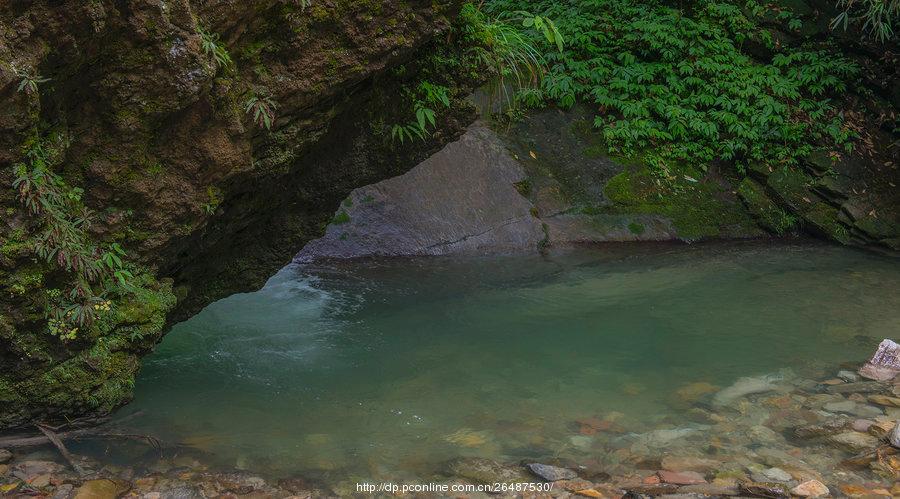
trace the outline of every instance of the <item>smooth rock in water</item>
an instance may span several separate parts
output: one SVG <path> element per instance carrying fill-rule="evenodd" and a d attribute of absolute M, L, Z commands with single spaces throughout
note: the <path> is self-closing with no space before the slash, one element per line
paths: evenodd
<path fill-rule="evenodd" d="M 696 429 L 688 427 L 682 428 L 659 429 L 637 435 L 636 443 L 642 445 L 649 447 L 666 447 L 676 440 L 688 437 L 709 429 L 709 425 L 697 425 Z"/>
<path fill-rule="evenodd" d="M 490 484 L 498 482 L 528 482 L 531 478 L 519 469 L 507 467 L 493 460 L 482 458 L 459 458 L 451 461 L 447 464 L 447 472 L 451 475 L 467 479 L 484 484 Z"/>
<path fill-rule="evenodd" d="M 755 377 L 743 377 L 738 379 L 735 383 L 719 392 L 713 397 L 713 404 L 719 406 L 728 405 L 738 399 L 751 394 L 762 393 L 775 390 L 778 386 L 774 383 L 782 379 L 780 376 L 770 375 Z"/>
<path fill-rule="evenodd" d="M 865 378 L 872 379 L 879 381 L 890 381 L 900 373 L 900 345 L 889 339 L 884 339 L 880 344 L 870 360 L 859 370 L 859 374 Z"/>
<path fill-rule="evenodd" d="M 679 488 L 678 485 L 666 483 L 660 483 L 658 484 L 645 484 L 625 487 L 625 489 L 631 497 L 638 496 L 659 496 L 676 492 Z"/>
<path fill-rule="evenodd" d="M 889 434 L 888 438 L 891 445 L 895 447 L 900 448 L 900 423 L 894 425 L 894 427 Z"/>
<path fill-rule="evenodd" d="M 569 480 L 577 478 L 577 474 L 573 471 L 568 469 L 539 463 L 531 463 L 526 466 L 533 474 L 549 482 L 553 482 L 561 480 Z"/>
<path fill-rule="evenodd" d="M 823 409 L 830 412 L 851 414 L 852 415 L 865 418 L 883 415 L 883 411 L 879 408 L 864 404 L 860 404 L 851 400 L 845 400 L 843 401 L 826 403 L 823 407 Z"/>
<path fill-rule="evenodd" d="M 877 393 L 883 391 L 885 387 L 883 384 L 876 381 L 860 381 L 862 382 L 840 384 L 826 387 L 825 391 L 834 394 L 857 393 Z"/>
<path fill-rule="evenodd" d="M 37 488 L 41 488 L 46 487 L 50 484 L 51 478 L 51 474 L 42 474 L 35 477 L 29 481 L 29 485 Z"/>
<path fill-rule="evenodd" d="M 12 458 L 13 457 L 11 452 L 5 449 L 0 449 L 0 464 L 3 464 L 9 462 Z"/>
<path fill-rule="evenodd" d="M 703 484 L 696 484 L 684 486 L 678 489 L 679 492 L 697 494 L 708 496 L 735 496 L 739 494 L 739 487 L 735 484 L 705 483 Z"/>
<path fill-rule="evenodd" d="M 790 490 L 792 494 L 802 497 L 818 497 L 830 494 L 829 488 L 819 481 L 817 480 L 809 480 L 802 483 Z"/>
<path fill-rule="evenodd" d="M 699 473 L 691 471 L 687 471 L 677 472 L 665 470 L 661 470 L 657 474 L 660 480 L 665 483 L 680 485 L 688 485 L 706 483 L 705 477 Z"/>
<path fill-rule="evenodd" d="M 705 396 L 719 390 L 720 388 L 707 382 L 695 382 L 683 386 L 677 390 L 675 392 L 673 401 L 678 405 L 689 405 L 696 402 Z"/>
<path fill-rule="evenodd" d="M 900 407 L 900 398 L 882 395 L 871 395 L 867 398 L 870 402 L 884 406 L 893 407 Z"/>
<path fill-rule="evenodd" d="M 828 436 L 843 432 L 851 422 L 847 417 L 839 417 L 828 420 L 820 424 L 806 425 L 795 428 L 794 433 L 798 438 L 812 438 Z"/>
<path fill-rule="evenodd" d="M 792 476 L 788 473 L 781 469 L 776 467 L 772 467 L 762 471 L 762 475 L 771 480 L 782 482 L 787 482 L 792 480 Z"/>
<path fill-rule="evenodd" d="M 98 479 L 84 482 L 77 490 L 73 499 L 115 499 L 120 494 L 126 491 L 128 487 L 115 481 L 108 479 Z"/>
<path fill-rule="evenodd" d="M 851 424 L 851 428 L 855 431 L 865 433 L 876 423 L 870 420 L 864 419 L 855 419 Z"/>
<path fill-rule="evenodd" d="M 708 472 L 712 470 L 719 469 L 723 464 L 721 461 L 707 458 L 686 456 L 664 456 L 661 462 L 662 469 L 676 472 L 683 471 Z"/>
<path fill-rule="evenodd" d="M 886 437 L 896 426 L 896 422 L 887 420 L 876 420 L 875 424 L 870 427 L 867 432 L 868 433 L 878 438 Z"/>
<path fill-rule="evenodd" d="M 763 482 L 742 482 L 739 486 L 741 492 L 748 495 L 761 497 L 774 498 L 785 498 L 790 497 L 790 490 L 784 484 Z"/>
<path fill-rule="evenodd" d="M 828 441 L 834 445 L 842 448 L 852 453 L 857 453 L 874 448 L 879 444 L 879 440 L 871 435 L 855 432 L 847 432 L 828 437 Z"/>
<path fill-rule="evenodd" d="M 841 379 L 846 382 L 851 383 L 855 382 L 860 381 L 860 376 L 852 371 L 842 370 L 837 373 L 837 377 Z"/>
<path fill-rule="evenodd" d="M 51 499 L 68 499 L 75 487 L 71 484 L 66 483 L 60 485 L 54 489 L 53 496 L 52 494 Z"/>

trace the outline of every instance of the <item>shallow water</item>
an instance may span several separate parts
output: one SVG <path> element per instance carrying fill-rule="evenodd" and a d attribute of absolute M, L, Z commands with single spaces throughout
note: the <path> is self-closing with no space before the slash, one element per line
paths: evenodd
<path fill-rule="evenodd" d="M 620 413 L 631 429 L 663 423 L 686 424 L 685 408 L 672 393 L 692 381 L 727 386 L 740 376 L 777 372 L 788 367 L 802 377 L 835 372 L 841 363 L 863 361 L 880 339 L 900 332 L 900 264 L 895 260 L 838 247 L 813 244 L 768 245 L 744 244 L 685 246 L 625 245 L 531 257 L 401 259 L 284 268 L 259 292 L 235 295 L 210 305 L 198 315 L 174 328 L 147 361 L 139 378 L 135 402 L 120 412 L 146 411 L 135 423 L 137 429 L 211 453 L 221 464 L 277 475 L 299 473 L 328 480 L 425 478 L 452 456 L 483 456 L 511 462 L 522 458 L 580 457 L 601 452 L 606 443 L 580 433 L 575 419 Z"/>

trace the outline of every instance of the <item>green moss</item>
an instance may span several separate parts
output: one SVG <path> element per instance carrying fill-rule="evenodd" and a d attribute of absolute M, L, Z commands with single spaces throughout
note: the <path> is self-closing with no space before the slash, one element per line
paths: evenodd
<path fill-rule="evenodd" d="M 333 217 L 330 223 L 336 225 L 341 225 L 350 222 L 351 219 L 349 214 L 346 211 L 342 210 Z"/>
<path fill-rule="evenodd" d="M 12 331 L 0 323 L 0 333 L 29 358 L 43 359 L 47 366 L 36 374 L 19 379 L 12 378 L 23 373 L 0 373 L 0 401 L 14 403 L 0 404 L 0 426 L 19 423 L 34 411 L 50 411 L 58 415 L 76 414 L 88 409 L 104 413 L 112 410 L 131 398 L 135 377 L 140 365 L 140 355 L 156 342 L 162 333 L 167 312 L 176 304 L 170 281 L 157 282 L 151 274 L 145 272 L 137 275 L 132 283 L 136 288 L 133 293 L 114 303 L 112 313 L 96 321 L 94 326 L 79 338 L 79 342 L 90 341 L 86 344 L 72 344 L 77 353 L 63 360 L 54 359 L 53 353 L 60 350 L 49 343 L 60 341 L 40 331 Z"/>
<path fill-rule="evenodd" d="M 526 178 L 521 181 L 517 182 L 513 184 L 515 188 L 522 196 L 527 197 L 531 194 L 533 186 L 530 180 Z"/>
<path fill-rule="evenodd" d="M 823 202 L 816 202 L 814 205 L 804 212 L 804 219 L 824 235 L 844 244 L 850 243 L 850 237 L 849 232 L 846 226 L 839 222 L 838 218 L 839 210 L 836 208 Z"/>
<path fill-rule="evenodd" d="M 738 204 L 725 200 L 720 186 L 711 183 L 682 181 L 660 182 L 645 169 L 624 171 L 611 179 L 604 188 L 604 193 L 614 204 L 608 209 L 617 213 L 631 213 L 654 214 L 664 216 L 672 220 L 680 238 L 691 240 L 720 236 L 724 230 L 728 232 L 734 229 L 752 230 L 753 222 Z"/>
<path fill-rule="evenodd" d="M 632 222 L 628 224 L 628 228 L 630 232 L 636 235 L 639 235 L 644 233 L 646 229 L 644 225 L 636 222 Z"/>
<path fill-rule="evenodd" d="M 738 187 L 737 192 L 749 211 L 763 227 L 772 232 L 780 235 L 792 229 L 796 224 L 796 218 L 784 210 L 767 196 L 762 186 L 749 178 L 745 178 Z"/>

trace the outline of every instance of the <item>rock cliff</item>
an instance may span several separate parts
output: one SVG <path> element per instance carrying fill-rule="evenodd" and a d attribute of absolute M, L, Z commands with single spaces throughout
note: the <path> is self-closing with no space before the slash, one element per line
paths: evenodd
<path fill-rule="evenodd" d="M 421 51 L 448 28 L 458 2 L 325 0 L 311 3 L 291 0 L 219 1 L 171 0 L 110 1 L 51 1 L 13 0 L 0 3 L 0 185 L 0 210 L 0 428 L 39 418 L 107 411 L 128 399 L 140 356 L 159 340 L 167 324 L 226 294 L 257 287 L 309 240 L 318 236 L 337 204 L 355 187 L 398 175 L 456 136 L 469 119 L 466 107 L 445 118 L 431 140 L 415 147 L 394 148 L 382 124 L 395 119 L 402 83 L 415 73 Z M 45 315 L 50 290 L 62 288 L 70 276 L 31 251 L 43 227 L 26 211 L 12 188 L 16 164 L 33 158 L 38 149 L 48 167 L 72 188 L 68 192 L 96 214 L 87 234 L 92 241 L 123 246 L 140 290 L 114 302 L 108 315 L 67 342 L 47 333 Z M 267 126 L 255 117 L 254 98 L 268 102 L 273 121 Z M 390 70 L 409 61 L 402 71 Z"/>

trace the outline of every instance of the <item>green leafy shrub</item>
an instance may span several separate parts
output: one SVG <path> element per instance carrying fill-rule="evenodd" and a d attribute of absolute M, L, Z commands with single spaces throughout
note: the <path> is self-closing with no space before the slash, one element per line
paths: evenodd
<path fill-rule="evenodd" d="M 415 92 L 410 92 L 414 105 L 415 120 L 404 124 L 394 124 L 391 130 L 392 140 L 398 140 L 402 143 L 415 137 L 424 140 L 429 133 L 428 128 L 436 127 L 436 116 L 433 107 L 441 106 L 446 108 L 450 106 L 449 90 L 446 86 L 437 85 L 427 81 L 423 81 L 418 86 Z"/>
<path fill-rule="evenodd" d="M 82 189 L 68 186 L 64 180 L 51 169 L 53 151 L 39 140 L 33 140 L 27 145 L 25 160 L 12 166 L 15 178 L 12 185 L 17 192 L 18 198 L 29 214 L 41 221 L 42 231 L 34 238 L 33 247 L 37 256 L 69 275 L 68 289 L 50 289 L 46 291 L 48 327 L 50 333 L 65 339 L 74 339 L 80 328 L 91 325 L 97 316 L 110 310 L 109 295 L 128 293 L 132 274 L 124 260 L 125 252 L 116 242 L 100 247 L 92 241 L 87 232 L 94 220 L 94 213 L 82 204 Z"/>
<path fill-rule="evenodd" d="M 838 0 L 837 5 L 841 11 L 832 22 L 832 28 L 842 27 L 845 31 L 851 22 L 861 25 L 862 30 L 882 42 L 889 40 L 895 35 L 894 26 L 900 18 L 900 0 Z"/>
<path fill-rule="evenodd" d="M 689 13 L 655 0 L 584 0 L 577 2 L 506 0 L 487 0 L 484 9 L 489 15 L 529 8 L 555 20 L 566 43 L 562 51 L 536 33 L 522 32 L 549 67 L 538 90 L 529 94 L 531 102 L 550 101 L 567 108 L 579 101 L 596 106 L 597 116 L 594 124 L 612 153 L 641 156 L 663 173 L 678 160 L 705 165 L 717 160 L 736 164 L 740 171 L 753 162 L 790 166 L 809 153 L 816 141 L 830 141 L 850 150 L 852 136 L 832 102 L 858 73 L 856 64 L 827 51 L 810 47 L 798 49 L 776 46 L 769 32 L 759 27 L 757 20 L 767 9 L 753 0 L 739 4 L 727 1 L 697 2 Z M 759 63 L 741 51 L 741 43 L 752 39 L 775 50 L 773 60 Z"/>
<path fill-rule="evenodd" d="M 471 51 L 477 63 L 485 69 L 489 75 L 495 92 L 501 95 L 508 105 L 513 105 L 513 95 L 538 87 L 546 70 L 546 63 L 543 52 L 538 46 L 541 37 L 561 53 L 564 47 L 564 37 L 556 25 L 549 17 L 533 14 L 523 8 L 514 9 L 495 9 L 497 14 L 492 17 L 470 3 L 466 3 L 461 11 L 462 33 L 471 46 Z M 521 2 L 523 7 L 529 2 Z"/>

